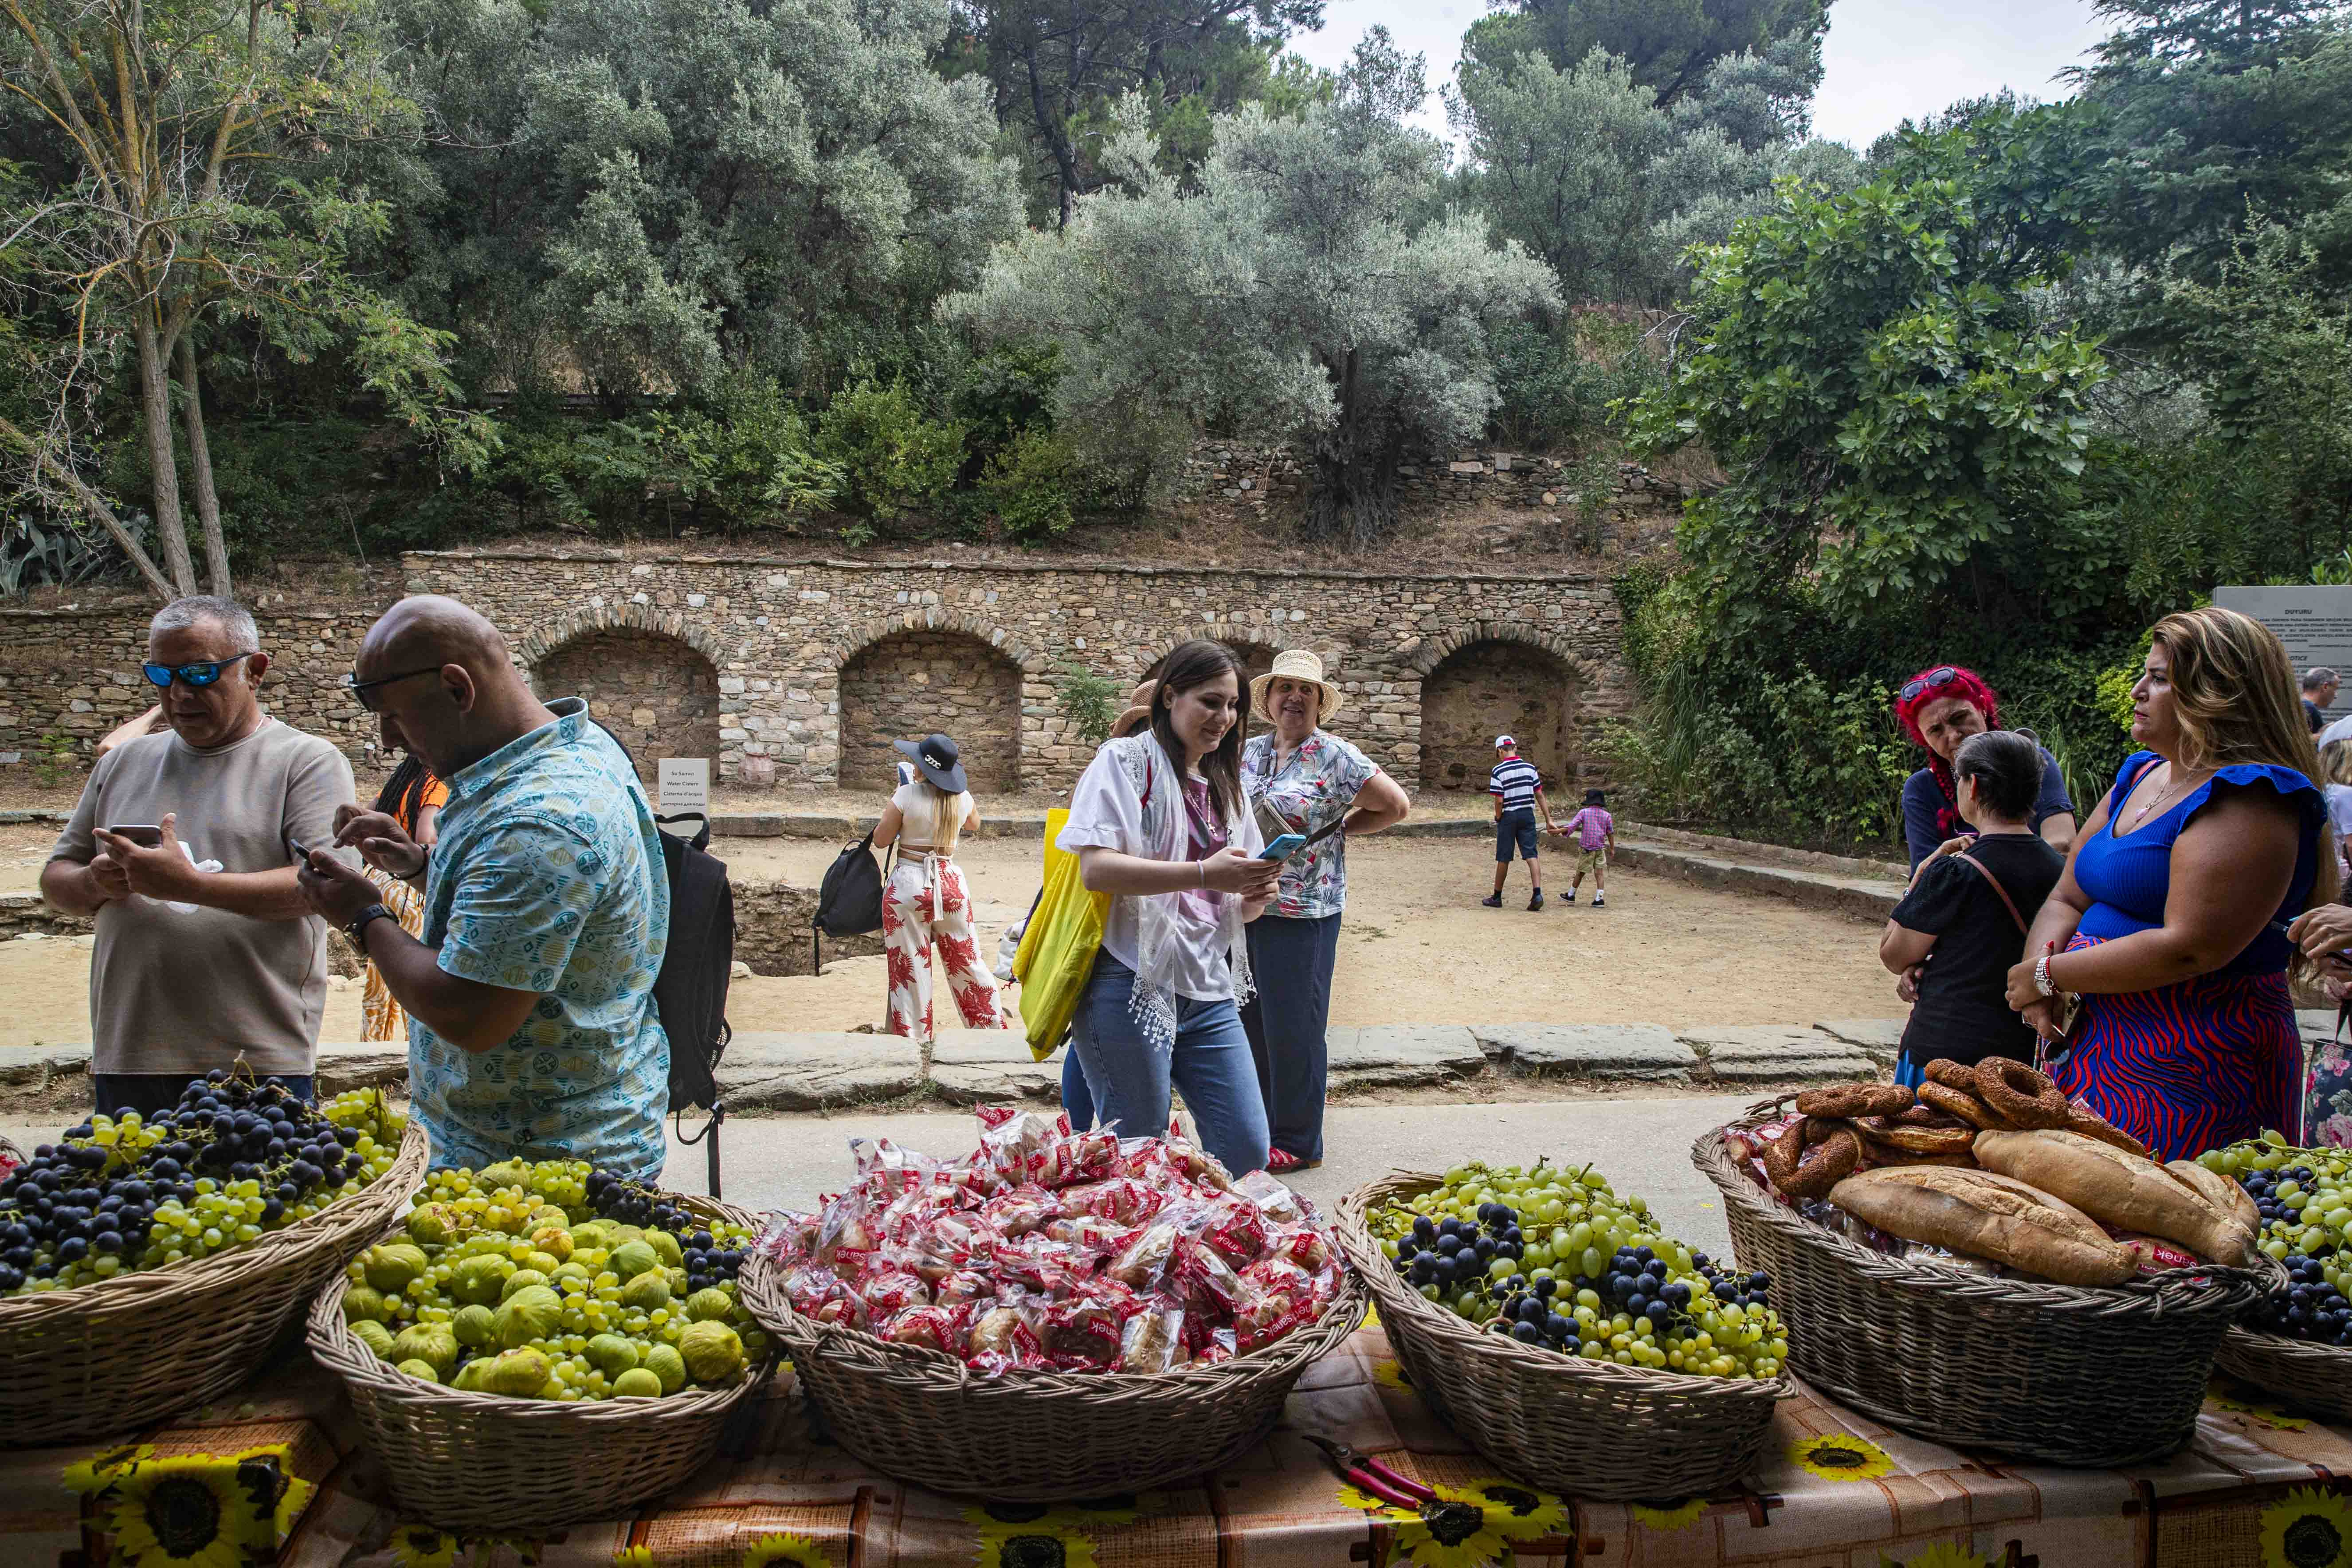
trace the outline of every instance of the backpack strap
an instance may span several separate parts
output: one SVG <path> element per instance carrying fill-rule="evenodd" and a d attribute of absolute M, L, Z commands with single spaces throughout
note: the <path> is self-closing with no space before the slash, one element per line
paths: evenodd
<path fill-rule="evenodd" d="M 1958 852 L 1955 858 L 1969 864 L 1989 883 L 2011 915 L 2021 935 L 2029 931 L 2028 923 L 2022 916 L 2012 898 L 2000 880 L 1986 866 L 1967 852 Z"/>

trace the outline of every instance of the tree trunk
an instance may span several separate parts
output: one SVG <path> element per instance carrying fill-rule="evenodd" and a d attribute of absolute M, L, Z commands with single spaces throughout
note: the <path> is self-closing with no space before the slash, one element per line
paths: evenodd
<path fill-rule="evenodd" d="M 1350 349 L 1340 366 L 1331 367 L 1340 415 L 1331 428 L 1312 437 L 1307 454 L 1313 479 L 1305 518 L 1307 531 L 1313 536 L 1362 545 L 1374 542 L 1392 529 L 1398 517 L 1397 487 L 1402 458 L 1392 435 L 1378 430 L 1360 405 L 1359 353 Z"/>
<path fill-rule="evenodd" d="M 0 437 L 16 446 L 31 458 L 37 477 L 44 468 L 56 475 L 91 518 L 106 529 L 150 586 L 166 602 L 176 596 L 174 589 L 140 543 L 102 499 L 65 465 L 50 459 L 43 446 L 6 419 L 0 419 Z"/>
<path fill-rule="evenodd" d="M 1034 123 L 1046 143 L 1056 166 L 1058 192 L 1058 227 L 1066 228 L 1074 214 L 1077 180 L 1074 152 L 1068 140 L 1066 124 L 1049 110 L 1035 57 L 1034 41 L 1024 49 L 1024 56 Z"/>
<path fill-rule="evenodd" d="M 192 334 L 184 330 L 178 348 L 184 418 L 191 456 L 196 505 L 205 550 L 209 593 L 225 597 L 232 595 L 233 587 L 209 455 L 199 388 L 196 357 Z"/>
<path fill-rule="evenodd" d="M 199 592 L 181 511 L 170 404 L 170 382 L 160 335 L 150 307 L 142 301 L 135 310 L 142 402 L 142 424 L 150 466 L 154 519 L 170 574 L 179 595 L 187 595 Z"/>

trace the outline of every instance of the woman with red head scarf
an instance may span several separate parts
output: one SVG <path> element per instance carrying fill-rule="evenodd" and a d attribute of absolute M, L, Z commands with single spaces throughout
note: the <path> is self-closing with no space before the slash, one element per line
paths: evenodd
<path fill-rule="evenodd" d="M 1908 736 L 1928 752 L 1927 764 L 1907 778 L 1901 799 L 1909 862 L 1914 871 L 1945 842 L 1969 830 L 1959 816 L 1952 763 L 1961 744 L 1972 735 L 2000 728 L 1997 695 L 1978 674 L 1963 667 L 1944 664 L 1922 671 L 1899 688 L 1894 713 Z M 2063 855 L 2072 845 L 2076 828 L 2074 811 L 2054 757 L 2042 749 L 2042 783 L 2030 818 L 2034 833 Z"/>

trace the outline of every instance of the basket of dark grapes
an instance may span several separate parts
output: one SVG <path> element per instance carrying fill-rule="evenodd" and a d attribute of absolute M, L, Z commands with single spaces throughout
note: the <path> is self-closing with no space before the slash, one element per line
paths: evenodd
<path fill-rule="evenodd" d="M 425 1135 L 371 1090 L 347 1092 L 320 1106 L 299 1100 L 277 1080 L 216 1072 L 192 1082 L 174 1109 L 152 1119 L 95 1115 L 42 1146 L 0 1183 L 0 1447 L 47 1447 L 142 1426 L 226 1393 L 247 1379 L 315 1296 L 370 1240 L 421 1179 L 428 1157 Z"/>
<path fill-rule="evenodd" d="M 2258 1139 L 2200 1156 L 2200 1162 L 2238 1182 L 2254 1202 L 2262 1225 L 2260 1247 L 2285 1267 L 2286 1288 L 2264 1298 L 2240 1325 L 2225 1335 L 2215 1362 L 2222 1371 L 2303 1409 L 2336 1420 L 2352 1419 L 2352 1149 L 2299 1148 Z"/>
<path fill-rule="evenodd" d="M 1440 1175 L 1400 1172 L 1352 1192 L 1339 1203 L 1339 1241 L 1349 1262 L 1371 1287 L 1382 1325 L 1414 1390 L 1479 1451 L 1516 1479 L 1549 1489 L 1607 1500 L 1676 1500 L 1732 1487 L 1759 1458 L 1776 1402 L 1790 1391 L 1780 1366 L 1787 1344 L 1763 1276 L 1734 1274 L 1662 1233 L 1640 1197 L 1620 1197 L 1595 1171 L 1552 1168 L 1540 1162 L 1533 1170 L 1468 1163 Z"/>

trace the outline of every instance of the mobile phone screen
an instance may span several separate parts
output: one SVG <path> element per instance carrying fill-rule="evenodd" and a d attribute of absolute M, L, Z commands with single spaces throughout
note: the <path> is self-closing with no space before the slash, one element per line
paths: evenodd
<path fill-rule="evenodd" d="M 153 825 L 110 825 L 106 831 L 145 847 L 159 847 L 162 841 L 162 832 L 160 826 Z"/>

